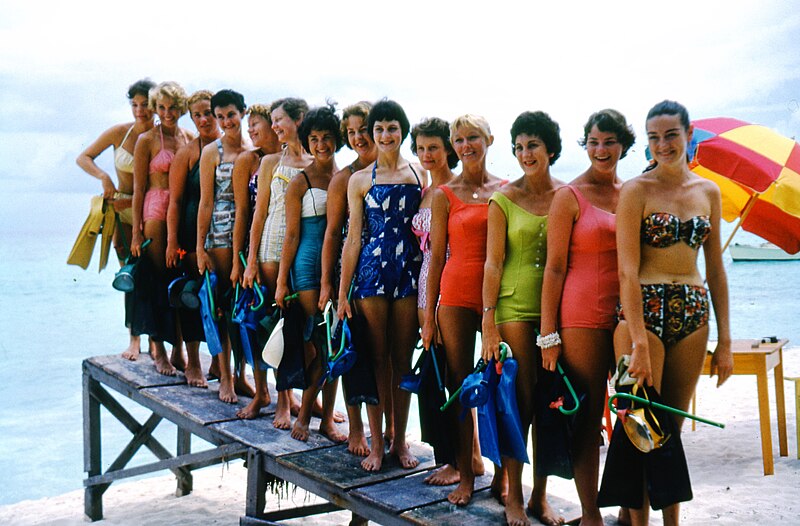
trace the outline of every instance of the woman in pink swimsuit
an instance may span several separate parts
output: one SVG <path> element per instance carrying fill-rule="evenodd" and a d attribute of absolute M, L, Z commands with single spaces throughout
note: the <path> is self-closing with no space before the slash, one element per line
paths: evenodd
<path fill-rule="evenodd" d="M 591 164 L 585 172 L 555 194 L 549 213 L 547 243 L 547 261 L 543 280 L 541 330 L 542 335 L 560 334 L 561 343 L 542 346 L 543 368 L 554 372 L 559 357 L 565 365 L 576 388 L 586 394 L 585 409 L 578 414 L 572 450 L 575 482 L 582 508 L 581 525 L 603 524 L 597 502 L 599 455 L 599 435 L 608 373 L 613 357 L 614 312 L 619 296 L 615 231 L 615 212 L 622 183 L 617 174 L 617 162 L 625 156 L 635 139 L 632 129 L 621 114 L 614 110 L 606 109 L 593 114 L 584 126 L 584 136 L 580 142 L 585 147 Z"/>
<path fill-rule="evenodd" d="M 164 82 L 149 90 L 149 106 L 159 117 L 159 124 L 138 139 L 134 152 L 134 171 L 132 213 L 132 231 L 131 254 L 137 257 L 141 255 L 141 246 L 145 239 L 152 239 L 151 244 L 146 252 L 155 273 L 155 283 L 167 282 L 166 254 L 167 236 L 166 216 L 169 203 L 169 170 L 176 151 L 194 138 L 192 133 L 178 126 L 178 119 L 187 112 L 188 96 L 182 87 L 174 82 Z M 174 363 L 181 367 L 185 364 L 180 343 L 175 340 L 171 359 L 167 358 L 163 342 L 151 341 L 150 351 L 159 374 L 173 375 L 177 372 Z M 152 301 L 154 311 L 161 312 L 163 306 L 153 294 Z M 153 340 L 162 340 L 161 336 L 151 335 Z"/>

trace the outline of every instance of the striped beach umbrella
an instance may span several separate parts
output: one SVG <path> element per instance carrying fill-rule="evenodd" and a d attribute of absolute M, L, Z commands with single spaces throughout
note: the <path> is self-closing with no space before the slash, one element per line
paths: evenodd
<path fill-rule="evenodd" d="M 739 227 L 755 234 L 793 254 L 800 252 L 800 144 L 765 127 L 730 118 L 711 118 L 693 121 L 694 133 L 690 150 L 690 168 L 699 175 L 713 181 L 720 187 L 722 195 L 722 217 L 730 223 L 738 218 L 739 222 L 723 248 L 727 247 Z"/>

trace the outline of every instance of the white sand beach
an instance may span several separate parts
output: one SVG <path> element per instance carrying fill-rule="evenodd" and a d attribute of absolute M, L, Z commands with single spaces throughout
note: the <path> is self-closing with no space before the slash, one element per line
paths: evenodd
<path fill-rule="evenodd" d="M 694 489 L 694 500 L 682 506 L 682 524 L 740 525 L 745 524 L 797 524 L 800 516 L 800 462 L 797 458 L 794 382 L 785 382 L 788 456 L 780 458 L 773 381 L 770 373 L 769 391 L 775 475 L 763 476 L 755 376 L 734 376 L 720 389 L 716 389 L 714 380 L 701 378 L 698 388 L 698 414 L 725 423 L 725 430 L 700 424 L 695 431 L 687 424 L 683 437 Z M 174 497 L 175 481 L 171 475 L 112 485 L 104 496 L 104 521 L 97 524 L 121 526 L 212 524 L 235 525 L 244 511 L 246 470 L 240 460 L 229 465 L 211 467 L 195 472 L 194 491 L 191 495 L 179 498 Z M 29 525 L 83 525 L 83 491 L 79 489 L 56 497 L 21 502 L 0 507 L 0 524 Z M 269 494 L 267 507 L 274 509 L 319 502 L 318 498 L 298 489 L 291 497 L 279 500 Z M 349 511 L 291 521 L 285 523 L 331 525 L 348 524 L 350 517 Z M 552 494 L 577 503 L 572 481 L 552 478 L 549 485 Z M 786 376 L 800 376 L 800 348 L 784 350 L 784 367 Z M 661 524 L 660 513 L 653 513 L 651 524 Z M 604 509 L 606 515 L 616 514 L 616 509 Z M 525 480 L 531 480 L 529 470 Z"/>

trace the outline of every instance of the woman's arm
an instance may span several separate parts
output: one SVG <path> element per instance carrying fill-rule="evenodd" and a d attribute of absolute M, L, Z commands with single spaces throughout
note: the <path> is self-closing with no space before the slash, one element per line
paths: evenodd
<path fill-rule="evenodd" d="M 580 210 L 578 202 L 571 190 L 566 187 L 557 190 L 550 207 L 547 220 L 547 259 L 543 279 L 541 309 L 541 334 L 546 335 L 558 331 L 558 318 L 567 268 L 571 236 L 574 223 L 578 218 Z M 542 350 L 542 365 L 546 370 L 555 371 L 558 358 L 561 352 L 561 344 Z"/>
<path fill-rule="evenodd" d="M 249 240 L 250 245 L 247 262 L 247 266 L 244 272 L 243 283 L 244 287 L 253 287 L 255 282 L 260 280 L 258 270 L 258 253 L 263 231 L 268 214 L 269 204 L 271 196 L 271 187 L 272 173 L 275 162 L 272 155 L 263 158 L 259 166 L 258 183 L 259 190 L 257 194 L 256 203 L 251 226 Z"/>
<path fill-rule="evenodd" d="M 449 202 L 442 189 L 436 188 L 427 191 L 432 192 L 431 217 L 430 249 L 431 257 L 428 270 L 426 294 L 427 300 L 423 318 L 422 339 L 424 348 L 429 350 L 436 337 L 437 332 L 436 317 L 436 309 L 440 292 L 440 280 L 446 261 L 446 254 L 448 238 L 447 233 L 449 214 Z"/>
<path fill-rule="evenodd" d="M 348 167 L 336 174 L 330 182 L 327 195 L 327 223 L 321 255 L 321 284 L 320 297 L 318 306 L 323 312 L 327 302 L 332 299 L 335 293 L 334 289 L 335 267 L 342 241 L 342 234 L 347 212 L 347 184 L 350 172 Z"/>
<path fill-rule="evenodd" d="M 134 168 L 133 187 L 132 210 L 132 229 L 131 254 L 137 258 L 141 255 L 141 246 L 143 242 L 143 206 L 148 184 L 149 168 L 152 147 L 150 133 L 148 132 L 137 140 L 134 151 Z"/>
<path fill-rule="evenodd" d="M 489 201 L 487 236 L 486 259 L 484 267 L 484 275 L 482 287 L 482 300 L 484 308 L 482 318 L 482 357 L 487 363 L 492 357 L 499 361 L 499 345 L 502 340 L 495 322 L 495 315 L 506 252 L 507 230 L 508 226 L 505 214 L 499 205 L 493 201 Z"/>
<path fill-rule="evenodd" d="M 349 225 L 348 234 L 342 251 L 342 267 L 339 288 L 337 313 L 339 318 L 352 317 L 352 312 L 348 297 L 351 283 L 355 273 L 361 249 L 361 235 L 364 224 L 364 210 L 363 199 L 371 180 L 366 172 L 358 172 L 350 178 L 348 185 Z"/>
<path fill-rule="evenodd" d="M 76 158 L 77 165 L 90 175 L 100 180 L 103 188 L 103 198 L 107 200 L 113 198 L 116 192 L 116 188 L 112 179 L 109 174 L 100 168 L 95 162 L 95 158 L 108 148 L 116 146 L 117 142 L 124 136 L 124 130 L 133 124 L 122 124 L 110 128 L 104 132 Z"/>
<path fill-rule="evenodd" d="M 301 232 L 301 220 L 302 198 L 306 187 L 305 178 L 302 173 L 294 177 L 289 183 L 285 196 L 286 228 L 275 293 L 275 301 L 281 309 L 285 309 L 284 298 L 291 293 L 289 286 L 289 275 L 297 253 Z"/>
<path fill-rule="evenodd" d="M 717 374 L 718 378 L 717 387 L 721 386 L 728 378 L 732 374 L 733 366 L 729 320 L 729 295 L 727 277 L 722 258 L 720 228 L 721 202 L 720 189 L 715 185 L 710 183 L 707 187 L 711 203 L 711 232 L 703 246 L 706 273 L 718 331 L 718 338 L 717 345 L 711 361 L 710 376 Z"/>
<path fill-rule="evenodd" d="M 257 154 L 251 151 L 245 151 L 238 155 L 234 163 L 232 174 L 232 183 L 234 196 L 235 212 L 234 225 L 232 239 L 232 270 L 230 278 L 232 283 L 242 283 L 244 269 L 239 254 L 244 251 L 248 227 L 250 223 L 250 211 L 249 180 L 254 166 L 258 161 Z"/>
<path fill-rule="evenodd" d="M 653 381 L 647 333 L 645 328 L 639 272 L 641 260 L 641 247 L 640 234 L 644 203 L 643 191 L 635 179 L 624 184 L 621 190 L 616 214 L 616 230 L 618 269 L 620 285 L 620 299 L 632 344 L 632 349 L 623 349 L 623 354 L 631 353 L 629 373 L 636 378 L 639 384 L 653 385 Z"/>
<path fill-rule="evenodd" d="M 205 249 L 205 241 L 210 225 L 214 202 L 215 184 L 215 171 L 220 160 L 216 144 L 212 143 L 203 148 L 200 161 L 200 199 L 198 211 L 196 251 L 199 274 L 202 276 L 206 270 L 213 271 L 212 263 Z"/>
<path fill-rule="evenodd" d="M 179 264 L 178 248 L 191 249 L 195 247 L 179 247 L 178 234 L 182 206 L 189 166 L 191 143 L 179 149 L 170 167 L 169 174 L 169 204 L 167 212 L 167 238 L 166 263 L 168 268 L 174 268 Z"/>

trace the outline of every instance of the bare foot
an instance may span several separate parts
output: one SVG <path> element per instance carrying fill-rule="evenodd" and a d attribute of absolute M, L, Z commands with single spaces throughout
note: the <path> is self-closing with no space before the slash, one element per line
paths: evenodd
<path fill-rule="evenodd" d="M 373 444 L 372 450 L 369 454 L 361 463 L 361 467 L 368 472 L 379 472 L 382 466 L 383 454 L 383 444 Z"/>
<path fill-rule="evenodd" d="M 467 481 L 462 479 L 457 487 L 457 488 L 450 493 L 447 498 L 449 502 L 458 506 L 465 506 L 470 502 L 474 489 L 474 480 Z"/>
<path fill-rule="evenodd" d="M 531 523 L 526 514 L 521 502 L 514 504 L 508 504 L 505 506 L 504 513 L 508 526 L 530 526 Z"/>
<path fill-rule="evenodd" d="M 246 376 L 242 375 L 236 375 L 234 378 L 234 387 L 236 395 L 243 396 L 253 398 L 255 397 L 255 391 L 253 387 L 247 380 Z"/>
<path fill-rule="evenodd" d="M 390 448 L 389 454 L 397 456 L 403 469 L 412 469 L 419 465 L 419 461 L 410 451 L 409 446 L 405 443 L 399 444 L 395 441 Z"/>
<path fill-rule="evenodd" d="M 219 379 L 221 370 L 219 363 L 219 356 L 212 356 L 212 360 L 208 371 L 208 375 L 210 379 Z"/>
<path fill-rule="evenodd" d="M 131 336 L 130 340 L 129 345 L 126 350 L 121 353 L 122 358 L 129 360 L 134 361 L 138 360 L 140 353 L 140 338 L 138 337 Z"/>
<path fill-rule="evenodd" d="M 631 520 L 631 516 L 629 508 L 620 507 L 617 519 L 618 523 L 624 526 L 631 526 L 632 522 Z"/>
<path fill-rule="evenodd" d="M 222 401 L 227 403 L 234 404 L 238 402 L 238 398 L 233 387 L 233 381 L 229 376 L 227 379 L 225 378 L 220 379 L 219 398 Z"/>
<path fill-rule="evenodd" d="M 491 483 L 490 492 L 493 497 L 501 504 L 505 506 L 506 504 L 508 493 L 508 480 L 507 473 L 504 469 L 496 467 L 497 471 L 495 473 Z"/>
<path fill-rule="evenodd" d="M 267 407 L 270 403 L 270 399 L 265 399 L 261 397 L 255 397 L 247 406 L 237 411 L 236 416 L 242 419 L 254 419 L 259 416 L 261 408 Z"/>
<path fill-rule="evenodd" d="M 340 431 L 337 427 L 334 422 L 328 423 L 322 422 L 319 429 L 320 433 L 332 441 L 336 443 L 342 443 L 348 440 L 348 436 Z"/>
<path fill-rule="evenodd" d="M 187 384 L 193 387 L 204 388 L 208 388 L 208 383 L 199 366 L 187 366 L 184 373 L 187 381 Z"/>
<path fill-rule="evenodd" d="M 165 348 L 164 348 L 163 343 L 155 342 L 151 344 L 150 352 L 156 369 L 160 374 L 170 376 L 176 376 L 176 370 L 167 357 Z"/>
<path fill-rule="evenodd" d="M 289 407 L 282 407 L 279 401 L 273 421 L 273 426 L 278 429 L 288 430 L 292 427 L 291 416 L 290 412 Z"/>
<path fill-rule="evenodd" d="M 171 364 L 178 370 L 183 372 L 186 367 L 186 358 L 185 358 L 182 345 L 176 345 L 172 347 L 170 359 Z"/>
<path fill-rule="evenodd" d="M 472 466 L 473 472 L 476 477 L 483 476 L 485 473 L 485 466 L 482 457 L 480 453 L 480 446 L 478 445 L 475 449 L 475 454 L 472 460 Z"/>
<path fill-rule="evenodd" d="M 544 497 L 540 502 L 534 502 L 533 497 L 531 499 L 528 503 L 528 508 L 535 518 L 543 524 L 550 526 L 558 526 L 564 524 L 565 520 L 564 517 L 560 516 L 549 504 Z"/>
<path fill-rule="evenodd" d="M 303 425 L 298 417 L 298 419 L 295 422 L 291 432 L 291 437 L 304 442 L 308 440 L 309 434 L 308 425 Z"/>
<path fill-rule="evenodd" d="M 312 407 L 312 415 L 319 418 L 323 418 L 323 411 L 321 402 L 317 398 Z M 300 403 L 296 396 L 295 396 L 293 392 L 292 397 L 291 413 L 294 417 L 298 415 L 300 407 Z M 334 410 L 333 417 L 333 421 L 336 423 L 341 423 L 345 422 L 345 415 L 338 411 Z"/>
<path fill-rule="evenodd" d="M 365 457 L 370 454 L 370 450 L 363 432 L 363 429 L 359 431 L 355 431 L 351 429 L 348 438 L 348 451 L 352 454 L 363 457 Z"/>
<path fill-rule="evenodd" d="M 433 472 L 424 479 L 424 483 L 436 486 L 445 486 L 454 484 L 460 482 L 460 474 L 454 466 L 447 464 Z"/>

